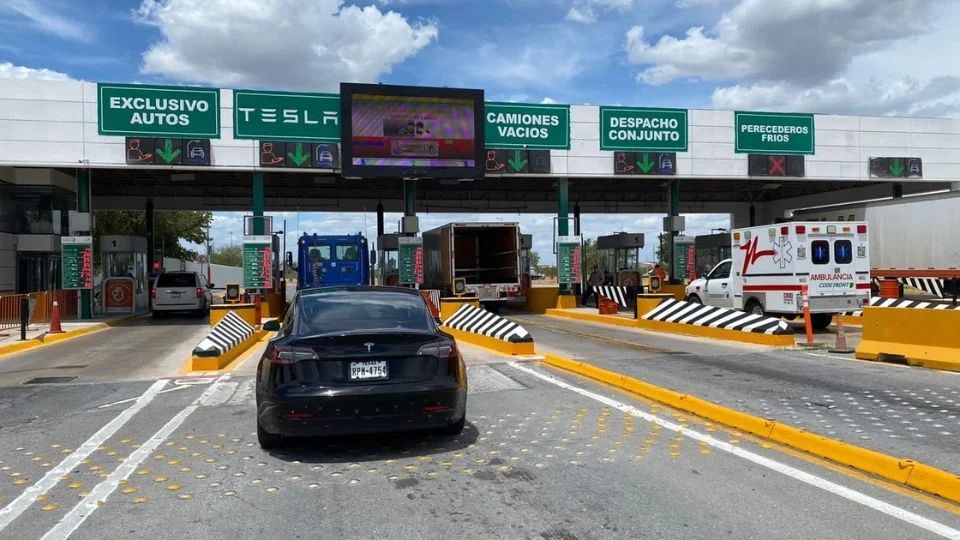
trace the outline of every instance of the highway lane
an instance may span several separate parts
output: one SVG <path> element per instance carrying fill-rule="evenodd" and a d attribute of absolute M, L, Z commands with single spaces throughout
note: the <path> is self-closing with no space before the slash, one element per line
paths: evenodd
<path fill-rule="evenodd" d="M 533 334 L 539 352 L 555 353 L 582 360 L 671 389 L 692 394 L 732 408 L 779 421 L 899 457 L 910 457 L 947 470 L 960 471 L 960 374 L 886 364 L 857 361 L 848 356 L 793 350 L 772 350 L 768 348 L 661 334 L 529 314 L 510 314 Z"/>
<path fill-rule="evenodd" d="M 932 538 L 960 534 L 958 510 L 874 481 L 861 480 L 768 444 L 534 362 L 516 363 L 472 352 L 468 359 L 471 384 L 467 430 L 458 438 L 423 435 L 307 440 L 269 454 L 256 445 L 251 361 L 239 371 L 212 382 L 209 378 L 45 386 L 30 397 L 33 414 L 50 419 L 46 422 L 7 422 L 0 430 L 0 537 L 20 538 L 181 537 L 273 537 L 514 538 L 765 537 Z M 29 491 L 45 478 L 54 484 L 45 491 Z M 22 407 L 26 397 L 10 398 L 9 386 L 0 393 Z"/>

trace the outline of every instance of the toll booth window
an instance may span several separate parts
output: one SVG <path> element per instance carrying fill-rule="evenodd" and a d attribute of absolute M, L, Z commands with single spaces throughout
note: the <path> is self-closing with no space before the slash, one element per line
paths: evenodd
<path fill-rule="evenodd" d="M 337 245 L 336 247 L 337 259 L 343 261 L 354 261 L 358 260 L 358 250 L 356 246 L 352 245 Z"/>
<path fill-rule="evenodd" d="M 830 246 L 828 241 L 824 240 L 818 240 L 812 242 L 811 248 L 813 265 L 825 265 L 830 263 Z"/>
<path fill-rule="evenodd" d="M 834 259 L 837 264 L 848 264 L 852 262 L 852 242 L 848 240 L 837 240 L 834 244 Z"/>

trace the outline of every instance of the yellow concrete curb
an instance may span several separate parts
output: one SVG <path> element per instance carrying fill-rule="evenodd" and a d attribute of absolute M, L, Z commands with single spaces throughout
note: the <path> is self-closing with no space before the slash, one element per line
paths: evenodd
<path fill-rule="evenodd" d="M 603 369 L 585 362 L 547 354 L 544 361 L 549 365 L 585 376 L 675 408 L 835 462 L 955 502 L 960 504 L 960 475 L 936 468 L 910 459 L 898 458 L 803 430 L 789 425 L 743 413 L 693 396 L 656 386 L 638 379 Z"/>
<path fill-rule="evenodd" d="M 195 372 L 199 371 L 212 372 L 223 370 L 226 367 L 235 359 L 258 343 L 268 332 L 262 329 L 257 330 L 248 338 L 236 346 L 227 351 L 222 355 L 214 357 L 202 357 L 192 356 L 187 362 L 185 366 L 187 372 Z"/>
<path fill-rule="evenodd" d="M 441 330 L 459 340 L 494 351 L 498 353 L 515 356 L 522 355 L 530 355 L 534 354 L 534 342 L 513 343 L 482 335 L 450 328 L 443 326 Z"/>
<path fill-rule="evenodd" d="M 51 334 L 47 333 L 29 340 L 0 346 L 0 357 L 4 357 L 51 344 L 65 341 L 111 328 L 111 325 L 107 323 L 97 323 L 83 327 L 66 331 L 60 334 Z"/>
<path fill-rule="evenodd" d="M 609 325 L 641 329 L 651 331 L 738 342 L 776 347 L 791 347 L 795 345 L 795 336 L 791 334 L 785 335 L 773 335 L 725 329 L 667 322 L 657 321 L 630 319 L 614 315 L 604 315 L 559 309 L 549 309 L 545 311 L 548 316 L 595 322 Z"/>

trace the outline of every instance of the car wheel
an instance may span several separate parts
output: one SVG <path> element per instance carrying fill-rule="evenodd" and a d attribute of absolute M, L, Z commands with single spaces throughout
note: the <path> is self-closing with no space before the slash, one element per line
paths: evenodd
<path fill-rule="evenodd" d="M 691 294 L 691 295 L 687 297 L 687 302 L 693 303 L 696 304 L 702 304 L 702 299 L 701 301 L 700 297 L 695 294 Z"/>
<path fill-rule="evenodd" d="M 270 433 L 265 430 L 258 418 L 257 425 L 257 436 L 260 447 L 264 450 L 268 450 L 277 448 L 282 444 L 283 440 L 282 435 Z"/>
<path fill-rule="evenodd" d="M 457 422 L 450 424 L 439 430 L 439 433 L 443 435 L 453 436 L 461 434 L 465 426 L 465 419 L 466 421 L 465 415 Z"/>
<path fill-rule="evenodd" d="M 765 314 L 763 307 L 759 302 L 755 300 L 751 300 L 747 305 L 745 311 L 752 315 L 764 316 Z"/>

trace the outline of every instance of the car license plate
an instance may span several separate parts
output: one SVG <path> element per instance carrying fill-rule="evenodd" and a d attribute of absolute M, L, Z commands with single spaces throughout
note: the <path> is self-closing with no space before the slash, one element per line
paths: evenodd
<path fill-rule="evenodd" d="M 170 291 L 169 294 L 171 298 L 180 298 L 181 296 L 181 292 L 177 291 Z"/>
<path fill-rule="evenodd" d="M 499 295 L 498 290 L 496 286 L 487 286 L 483 287 L 480 287 L 478 297 L 483 300 L 494 299 L 498 299 Z"/>
<path fill-rule="evenodd" d="M 349 380 L 369 380 L 388 379 L 387 364 L 386 360 L 381 361 L 370 361 L 350 362 Z"/>

